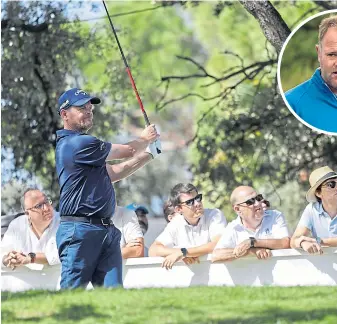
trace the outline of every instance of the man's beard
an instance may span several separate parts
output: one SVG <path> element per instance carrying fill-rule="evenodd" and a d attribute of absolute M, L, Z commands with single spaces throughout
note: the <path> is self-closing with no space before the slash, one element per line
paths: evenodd
<path fill-rule="evenodd" d="M 79 123 L 75 125 L 74 126 L 75 130 L 79 132 L 85 133 L 89 131 L 93 125 L 93 124 L 92 120 L 90 123 Z"/>

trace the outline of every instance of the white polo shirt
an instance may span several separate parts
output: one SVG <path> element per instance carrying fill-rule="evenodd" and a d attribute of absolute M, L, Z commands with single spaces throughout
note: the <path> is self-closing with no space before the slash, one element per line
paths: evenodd
<path fill-rule="evenodd" d="M 134 211 L 128 209 L 123 207 L 116 206 L 115 212 L 112 218 L 115 227 L 119 229 L 122 235 L 121 236 L 120 247 L 123 248 L 130 240 L 138 238 L 143 238 L 143 236 L 138 220 L 137 216 Z"/>
<path fill-rule="evenodd" d="M 162 233 L 157 237 L 156 241 L 168 247 L 183 247 L 187 248 L 194 247 L 209 243 L 216 236 L 221 234 L 225 228 L 227 223 L 226 219 L 222 212 L 218 209 L 204 209 L 204 215 L 200 219 L 197 225 L 194 226 L 189 224 L 182 215 L 176 215 L 166 227 Z"/>
<path fill-rule="evenodd" d="M 307 228 L 312 232 L 313 237 L 328 238 L 337 236 L 337 214 L 332 218 L 327 214 L 323 208 L 322 203 L 318 202 L 313 203 L 309 203 L 306 207 L 304 211 L 298 224 L 298 226 Z"/>
<path fill-rule="evenodd" d="M 280 239 L 285 237 L 289 237 L 289 232 L 286 223 L 285 219 L 282 213 L 276 210 L 268 210 L 264 212 L 264 216 L 260 225 L 254 232 L 244 227 L 241 221 L 241 217 L 238 217 L 234 220 L 228 224 L 215 248 L 215 249 L 226 248 L 233 248 L 242 242 L 250 237 L 254 237 L 257 239 Z"/>
<path fill-rule="evenodd" d="M 44 253 L 49 264 L 50 265 L 54 265 L 60 263 L 56 241 L 56 233 L 60 222 L 59 213 L 54 211 L 53 219 L 48 228 L 43 233 L 39 240 L 29 225 L 28 219 L 27 215 L 20 216 L 12 221 L 10 223 L 1 243 L 2 249 L 2 257 L 12 250 L 26 254 L 31 252 L 36 253 Z"/>

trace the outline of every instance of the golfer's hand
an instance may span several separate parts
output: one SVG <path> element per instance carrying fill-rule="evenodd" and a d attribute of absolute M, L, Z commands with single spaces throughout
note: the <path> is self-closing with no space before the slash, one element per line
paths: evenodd
<path fill-rule="evenodd" d="M 251 240 L 247 239 L 236 246 L 233 251 L 234 256 L 237 258 L 241 257 L 247 254 L 247 253 L 250 248 L 250 241 Z"/>
<path fill-rule="evenodd" d="M 174 264 L 175 263 L 183 258 L 183 254 L 179 249 L 178 251 L 171 254 L 166 257 L 163 262 L 162 265 L 163 269 L 165 267 L 168 271 L 168 269 L 172 269 L 172 267 Z"/>
<path fill-rule="evenodd" d="M 316 242 L 302 241 L 301 246 L 303 250 L 311 254 L 323 254 L 323 250 L 322 250 L 320 245 Z"/>
<path fill-rule="evenodd" d="M 256 257 L 259 259 L 266 259 L 271 257 L 272 255 L 271 250 L 262 248 L 263 249 L 259 249 L 255 251 Z"/>
<path fill-rule="evenodd" d="M 159 138 L 159 134 L 157 132 L 154 124 L 150 124 L 152 125 L 147 126 L 142 132 L 140 137 L 145 140 L 149 142 L 149 143 L 153 143 L 155 141 Z"/>

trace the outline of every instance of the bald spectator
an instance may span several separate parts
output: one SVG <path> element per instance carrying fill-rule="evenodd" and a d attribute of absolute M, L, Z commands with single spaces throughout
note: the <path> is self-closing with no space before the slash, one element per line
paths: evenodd
<path fill-rule="evenodd" d="M 324 166 L 315 170 L 310 174 L 309 181 L 311 186 L 306 195 L 306 198 L 309 203 L 303 213 L 291 240 L 291 248 L 300 248 L 312 254 L 318 253 L 319 254 L 323 253 L 321 246 L 323 245 L 333 247 L 337 247 L 337 173 L 328 166 Z"/>
<path fill-rule="evenodd" d="M 176 215 L 180 215 L 179 214 L 175 212 L 175 209 L 170 200 L 167 200 L 164 204 L 163 209 L 164 217 L 167 223 L 169 223 Z"/>
<path fill-rule="evenodd" d="M 270 257 L 272 249 L 284 249 L 289 248 L 289 243 L 290 239 L 288 229 L 283 214 L 276 210 L 266 209 L 266 204 L 262 195 L 257 193 L 252 187 L 246 186 L 239 186 L 232 193 L 230 199 L 234 210 L 238 217 L 228 225 L 216 246 L 213 252 L 212 261 L 228 261 L 245 256 L 249 254 L 255 255 L 259 259 L 264 259 Z"/>
<path fill-rule="evenodd" d="M 42 192 L 35 188 L 29 188 L 24 193 L 21 201 L 25 214 L 15 219 L 10 223 L 1 243 L 2 247 L 2 265 L 10 268 L 14 270 L 19 267 L 33 263 L 50 265 L 54 265 L 60 263 L 56 244 L 56 232 L 59 225 L 59 218 L 58 214 L 54 212 L 51 200 Z"/>
<path fill-rule="evenodd" d="M 227 223 L 226 219 L 220 210 L 216 209 L 204 209 L 202 201 L 202 194 L 198 192 L 197 188 L 191 184 L 184 184 L 180 183 L 173 188 L 170 193 L 170 200 L 177 215 L 169 222 L 163 232 L 157 238 L 150 248 L 149 253 L 150 256 L 161 256 L 165 258 L 162 266 L 169 270 L 177 261 L 182 260 L 187 264 L 191 264 L 199 261 L 198 257 L 211 253 L 219 239 Z"/>

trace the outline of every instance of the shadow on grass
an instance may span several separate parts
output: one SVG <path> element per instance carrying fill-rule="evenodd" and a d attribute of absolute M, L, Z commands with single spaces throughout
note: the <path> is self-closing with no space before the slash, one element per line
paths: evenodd
<path fill-rule="evenodd" d="M 335 316 L 337 321 L 337 308 L 316 309 L 318 310 L 305 311 L 287 310 L 283 309 L 281 310 L 277 308 L 270 308 L 264 311 L 261 311 L 260 315 L 254 316 L 247 318 L 243 319 L 239 317 L 230 319 L 223 320 L 219 320 L 211 323 L 224 324 L 254 324 L 277 323 L 281 321 L 285 321 L 287 323 L 292 323 L 296 321 L 309 321 L 316 320 L 322 321 L 327 316 Z"/>
<path fill-rule="evenodd" d="M 86 304 L 82 305 L 73 305 L 61 307 L 58 312 L 50 315 L 48 315 L 48 319 L 62 322 L 67 320 L 80 321 L 84 319 L 88 319 L 92 318 L 92 323 L 99 319 L 111 319 L 111 317 L 103 314 L 98 311 L 90 304 Z M 18 322 L 37 323 L 41 322 L 46 321 L 46 316 L 41 314 L 41 317 L 17 317 L 13 312 L 4 310 L 6 311 L 2 311 L 2 323 L 14 323 Z"/>

